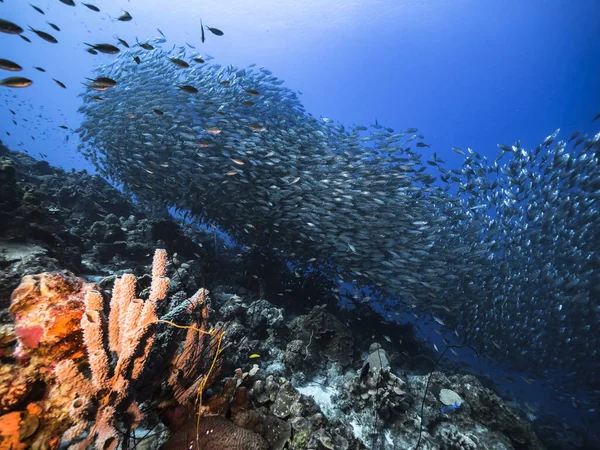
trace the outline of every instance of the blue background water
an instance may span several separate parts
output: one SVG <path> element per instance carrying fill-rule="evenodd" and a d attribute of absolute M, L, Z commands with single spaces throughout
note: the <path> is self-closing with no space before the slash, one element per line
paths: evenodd
<path fill-rule="evenodd" d="M 378 122 L 397 129 L 416 126 L 425 136 L 425 142 L 432 146 L 423 153 L 435 152 L 453 168 L 462 161 L 450 147 L 470 147 L 491 158 L 497 154 L 496 143 L 511 143 L 520 138 L 526 148 L 533 147 L 560 126 L 562 140 L 576 130 L 591 131 L 591 119 L 600 109 L 600 0 L 517 0 L 489 1 L 463 0 L 425 0 L 415 1 L 381 0 L 292 1 L 270 0 L 202 2 L 191 0 L 105 0 L 96 3 L 103 11 L 97 14 L 81 5 L 69 7 L 56 0 L 35 0 L 31 2 L 47 12 L 43 17 L 24 0 L 5 0 L 0 6 L 0 17 L 52 33 L 60 44 L 51 44 L 26 31 L 32 42 L 28 44 L 16 36 L 2 35 L 0 58 L 11 59 L 26 68 L 21 74 L 35 80 L 31 88 L 20 90 L 0 89 L 0 137 L 11 148 L 46 154 L 48 161 L 61 167 L 94 170 L 76 153 L 77 136 L 58 127 L 64 125 L 76 130 L 80 119 L 76 112 L 80 104 L 81 83 L 96 65 L 110 61 L 112 56 L 86 54 L 84 43 L 115 42 L 114 34 L 133 44 L 137 36 L 141 41 L 158 35 L 158 26 L 168 38 L 165 48 L 190 42 L 199 52 L 214 55 L 216 63 L 240 66 L 256 63 L 269 69 L 290 87 L 303 93 L 301 98 L 309 113 L 329 117 L 346 125 Z M 514 392 L 569 415 L 573 408 L 549 404 L 550 393 L 537 385 L 528 386 L 513 374 L 518 383 L 504 383 L 501 372 L 487 364 L 484 369 Z M 200 20 L 225 32 L 223 38 L 208 34 L 205 45 L 200 42 Z M 123 7 L 135 18 L 127 23 L 111 21 L 107 14 L 117 17 Z M 441 338 L 421 322 L 423 334 L 441 347 Z M 59 79 L 67 85 L 67 91 L 57 86 L 51 78 Z M 45 20 L 58 24 L 62 31 L 53 31 Z M 32 66 L 42 66 L 48 73 L 38 73 Z"/>
<path fill-rule="evenodd" d="M 0 112 L 1 127 L 13 135 L 1 137 L 13 148 L 23 141 L 27 149 L 47 153 L 50 162 L 68 167 L 86 164 L 74 152 L 75 145 L 49 145 L 47 140 L 32 142 L 30 135 L 39 136 L 44 130 L 59 143 L 65 133 L 55 127 L 64 123 L 76 129 L 79 84 L 95 65 L 111 60 L 109 55 L 92 56 L 85 52 L 83 42 L 115 42 L 115 34 L 131 43 L 158 35 L 157 26 L 167 35 L 168 44 L 196 43 L 198 50 L 215 56 L 218 63 L 244 66 L 253 63 L 266 66 L 290 86 L 303 92 L 302 99 L 308 111 L 347 123 L 372 123 L 375 118 L 391 128 L 418 127 L 439 156 L 458 163 L 459 157 L 449 150 L 452 146 L 473 148 L 483 154 L 495 153 L 497 142 L 511 143 L 518 139 L 531 148 L 559 126 L 566 133 L 587 128 L 600 103 L 600 2 L 593 0 L 507 0 L 499 1 L 453 0 L 402 1 L 394 0 L 281 1 L 277 0 L 200 2 L 193 0 L 172 0 L 168 4 L 160 0 L 106 0 L 98 3 L 103 12 L 97 14 L 81 5 L 69 7 L 56 0 L 37 0 L 32 3 L 47 11 L 43 17 L 24 0 L 4 0 L 1 17 L 56 34 L 60 44 L 49 44 L 30 33 L 31 45 L 14 36 L 2 35 L 2 57 L 22 64 L 35 82 L 31 88 L 18 92 L 1 92 L 25 100 L 33 109 L 19 108 L 19 118 L 41 112 L 45 119 L 39 127 L 14 126 L 5 107 Z M 221 28 L 226 34 L 220 38 L 210 35 L 204 45 L 199 44 L 199 18 L 209 25 Z M 133 22 L 111 22 L 107 14 L 117 17 L 122 7 L 134 16 Z M 55 85 L 50 76 L 62 81 L 69 87 L 66 91 Z M 47 19 L 63 29 L 59 34 L 44 23 Z M 32 64 L 47 68 L 46 75 L 31 69 Z"/>

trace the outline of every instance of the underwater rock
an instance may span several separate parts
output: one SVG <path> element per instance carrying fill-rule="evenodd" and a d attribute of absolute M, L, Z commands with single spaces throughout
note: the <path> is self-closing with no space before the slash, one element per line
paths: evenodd
<path fill-rule="evenodd" d="M 271 450 L 282 450 L 291 436 L 291 425 L 287 422 L 270 415 L 268 415 L 263 417 L 263 430 L 262 435 L 269 444 Z"/>
<path fill-rule="evenodd" d="M 6 351 L 3 351 L 4 348 L 10 345 L 16 341 L 15 329 L 13 324 L 4 324 L 0 326 L 0 356 L 7 356 Z"/>
<path fill-rule="evenodd" d="M 104 242 L 96 244 L 94 250 L 93 255 L 99 262 L 103 264 L 107 264 L 111 262 L 115 257 L 119 256 L 126 257 L 127 255 L 127 243 L 122 241 L 121 242 L 105 243 Z"/>
<path fill-rule="evenodd" d="M 260 404 L 264 404 L 268 402 L 274 402 L 276 398 L 279 389 L 279 385 L 275 382 L 273 376 L 268 376 L 265 381 L 260 379 L 255 382 L 252 388 L 251 393 L 256 400 Z"/>
<path fill-rule="evenodd" d="M 476 450 L 482 447 L 478 447 L 474 441 L 468 436 L 464 434 L 458 432 L 446 431 L 440 433 L 441 446 L 442 450 Z"/>
<path fill-rule="evenodd" d="M 0 143 L 0 237 L 0 321 L 10 321 L 3 309 L 8 308 L 10 295 L 24 275 L 66 269 L 82 275 L 106 276 L 116 271 L 128 270 L 144 265 L 157 246 L 163 246 L 173 253 L 177 252 L 190 265 L 189 272 L 179 271 L 184 277 L 183 282 L 176 276 L 173 282 L 191 294 L 204 285 L 205 269 L 200 263 L 190 263 L 190 259 L 202 257 L 207 261 L 211 260 L 201 243 L 210 249 L 213 241 L 212 234 L 207 238 L 202 230 L 184 230 L 173 220 L 149 218 L 149 214 L 100 177 L 83 171 L 66 172 L 19 152 L 12 152 Z M 195 243 L 187 234 L 197 237 Z"/>
<path fill-rule="evenodd" d="M 332 437 L 324 430 L 323 429 L 319 429 L 313 434 L 313 438 L 319 441 L 320 444 L 325 448 L 330 450 L 334 450 L 336 448 L 333 441 Z"/>
<path fill-rule="evenodd" d="M 32 389 L 35 380 L 28 376 L 22 371 L 20 371 L 15 367 L 8 364 L 2 364 L 0 367 L 0 414 L 13 410 L 24 401 Z"/>
<path fill-rule="evenodd" d="M 262 409 L 253 409 L 251 403 L 251 395 L 248 389 L 244 386 L 238 386 L 232 396 L 233 400 L 229 402 L 230 406 L 229 411 L 230 416 L 233 423 L 239 426 L 255 432 L 259 434 L 268 442 L 270 450 L 281 450 L 285 445 L 291 435 L 291 425 L 287 422 L 270 414 L 266 414 Z M 253 377 L 249 374 L 244 374 L 240 378 L 238 370 L 237 380 L 236 384 L 241 383 L 248 376 Z"/>
<path fill-rule="evenodd" d="M 18 195 L 17 176 L 16 178 L 17 170 L 10 160 L 2 158 L 0 160 L 0 185 L 2 188 L 0 191 L 0 210 L 9 213 L 19 206 Z"/>
<path fill-rule="evenodd" d="M 431 376 L 429 390 L 425 401 L 424 428 L 428 430 L 432 439 L 439 439 L 448 443 L 448 436 L 455 438 L 460 435 L 464 435 L 474 442 L 477 448 L 481 448 L 485 445 L 495 448 L 540 450 L 544 448 L 532 428 L 531 424 L 519 417 L 517 413 L 490 389 L 483 387 L 477 378 L 471 375 L 454 375 L 447 377 L 442 372 L 434 372 Z M 409 377 L 406 390 L 411 395 L 422 396 L 428 376 Z M 458 402 L 459 398 L 463 400 L 460 408 L 451 413 L 443 411 L 444 402 L 440 400 Z M 413 412 L 420 413 L 420 400 Z"/>
<path fill-rule="evenodd" d="M 10 312 L 14 319 L 13 331 L 14 339 L 8 335 L 0 350 L 3 355 L 10 356 L 0 367 L 0 414 L 7 413 L 0 418 L 2 432 L 8 431 L 18 416 L 19 420 L 18 446 L 13 448 L 57 448 L 62 433 L 66 428 L 68 399 L 51 395 L 49 387 L 54 383 L 53 368 L 59 359 L 67 357 L 81 359 L 84 354 L 79 323 L 84 311 L 84 295 L 90 287 L 67 271 L 25 276 L 11 297 L 12 301 Z M 0 443 L 1 448 L 9 448 L 2 446 L 11 440 Z"/>
<path fill-rule="evenodd" d="M 43 160 L 40 160 L 35 162 L 32 166 L 33 169 L 40 175 L 49 175 L 53 173 L 53 169 L 47 161 Z"/>
<path fill-rule="evenodd" d="M 379 370 L 383 369 L 388 370 L 390 367 L 390 363 L 386 353 L 384 349 L 379 348 L 372 350 L 373 346 L 371 346 L 369 355 L 365 364 L 369 366 L 369 370 Z"/>
<path fill-rule="evenodd" d="M 299 403 L 300 395 L 297 391 L 294 390 L 291 384 L 288 382 L 281 386 L 275 399 L 275 401 L 270 410 L 275 416 L 282 419 L 286 419 L 292 415 L 296 415 L 302 408 Z"/>
<path fill-rule="evenodd" d="M 543 450 L 542 445 L 528 422 L 520 418 L 509 406 L 472 376 L 453 375 L 449 377 L 440 372 L 433 373 L 421 416 L 422 397 L 428 377 L 411 375 L 403 378 L 391 373 L 389 369 L 378 367 L 372 368 L 366 363 L 363 368 L 354 373 L 341 373 L 329 377 L 319 393 L 319 388 L 301 389 L 302 392 L 312 392 L 330 420 L 341 420 L 352 425 L 354 435 L 371 448 L 383 450 L 394 450 L 400 448 L 414 448 L 421 435 L 419 450 L 501 448 L 507 450 Z M 461 406 L 444 411 L 445 403 L 452 401 L 451 406 L 459 402 L 460 397 Z M 374 345 L 369 350 L 380 351 L 379 345 Z M 302 425 L 302 420 L 292 420 L 292 426 L 296 423 Z"/>
<path fill-rule="evenodd" d="M 350 329 L 333 316 L 325 311 L 325 305 L 321 306 L 315 306 L 308 315 L 299 316 L 290 322 L 288 326 L 292 334 L 306 343 L 308 354 L 310 359 L 313 352 L 321 353 L 328 360 L 332 362 L 339 362 L 341 366 L 345 366 L 349 364 L 353 361 L 354 349 L 354 341 Z"/>
<path fill-rule="evenodd" d="M 249 302 L 245 302 L 243 297 L 226 292 L 219 292 L 215 294 L 216 303 L 219 307 L 219 314 L 223 320 L 231 320 L 237 317 L 240 320 L 251 330 L 273 330 L 281 327 L 284 322 L 283 309 L 275 307 L 273 304 L 264 299 L 260 299 Z M 229 291 L 234 291 L 233 287 L 229 287 Z M 224 286 L 219 289 L 224 289 Z"/>
<path fill-rule="evenodd" d="M 293 371 L 300 370 L 305 365 L 306 355 L 307 357 L 306 344 L 302 340 L 296 339 L 289 342 L 286 347 L 285 353 L 283 356 L 283 361 L 288 369 Z"/>
<path fill-rule="evenodd" d="M 288 330 L 284 325 L 285 321 L 282 308 L 277 308 L 271 303 L 263 299 L 258 299 L 253 295 L 246 297 L 230 293 L 238 290 L 231 286 L 219 286 L 215 288 L 215 306 L 218 312 L 216 316 L 220 321 L 227 322 L 227 332 L 224 339 L 226 346 L 236 350 L 228 353 L 224 361 L 226 371 L 232 371 L 236 368 L 246 366 L 249 360 L 262 363 L 260 369 L 264 375 L 285 376 L 288 369 L 284 363 L 285 352 L 283 348 Z"/>
<path fill-rule="evenodd" d="M 126 238 L 126 234 L 121 228 L 120 224 L 108 224 L 108 217 L 103 221 L 98 221 L 93 223 L 91 229 L 90 227 L 89 235 L 91 238 L 101 242 L 108 243 L 113 243 L 117 241 L 124 241 Z"/>
<path fill-rule="evenodd" d="M 237 316 L 240 317 L 243 315 L 247 307 L 244 305 L 243 298 L 237 295 L 218 292 L 214 294 L 215 300 L 218 305 L 222 305 L 219 309 L 219 314 L 222 319 L 227 321 L 231 320 Z"/>
<path fill-rule="evenodd" d="M 344 387 L 336 398 L 336 402 L 341 409 L 348 411 L 352 410 L 363 411 L 368 409 L 371 415 L 376 414 L 382 423 L 392 421 L 408 410 L 413 401 L 404 389 L 406 384 L 404 380 L 390 372 L 389 367 L 382 366 L 377 363 L 372 366 L 367 362 L 356 377 L 352 377 L 344 383 Z M 385 352 L 377 348 L 376 352 Z"/>
<path fill-rule="evenodd" d="M 456 391 L 470 408 L 470 415 L 476 422 L 485 426 L 491 430 L 499 432 L 508 437 L 514 447 L 525 446 L 530 449 L 543 449 L 542 445 L 533 431 L 530 423 L 519 417 L 517 413 L 511 408 L 493 391 L 482 386 L 475 376 L 469 375 L 448 377 L 453 385 L 452 389 Z"/>
<path fill-rule="evenodd" d="M 283 310 L 275 307 L 270 303 L 263 299 L 253 302 L 248 310 L 247 315 L 247 322 L 250 327 L 254 329 L 259 329 L 262 327 L 275 329 L 279 327 L 284 323 Z"/>
<path fill-rule="evenodd" d="M 225 378 L 220 393 L 213 396 L 207 403 L 210 413 L 230 416 L 234 424 L 257 433 L 268 442 L 271 450 L 280 450 L 287 444 L 291 450 L 334 448 L 342 450 L 349 449 L 366 449 L 352 434 L 348 425 L 336 420 L 328 420 L 322 413 L 312 398 L 301 395 L 288 381 L 282 378 L 277 380 L 272 376 L 263 377 L 259 371 L 252 377 L 247 377 L 238 370 L 235 378 Z"/>
<path fill-rule="evenodd" d="M 163 448 L 162 446 L 168 442 L 171 437 L 171 433 L 167 427 L 161 422 L 157 422 L 147 427 L 138 427 L 132 430 L 132 439 L 135 443 L 135 450 L 154 450 Z"/>
<path fill-rule="evenodd" d="M 20 429 L 23 422 L 24 413 L 20 412 L 14 412 L 0 416 L 0 442 L 1 448 L 15 450 L 25 450 L 27 446 L 26 442 L 21 442 L 20 435 Z"/>

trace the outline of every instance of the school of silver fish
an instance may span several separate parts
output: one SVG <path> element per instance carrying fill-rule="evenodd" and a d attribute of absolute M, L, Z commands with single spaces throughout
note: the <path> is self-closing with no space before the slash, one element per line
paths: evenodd
<path fill-rule="evenodd" d="M 402 303 L 434 313 L 439 324 L 452 328 L 463 341 L 480 345 L 488 356 L 542 377 L 556 369 L 570 371 L 597 389 L 600 384 L 600 335 L 595 328 L 600 314 L 600 165 L 600 133 L 590 137 L 573 135 L 567 143 L 557 130 L 531 151 L 519 144 L 499 145 L 499 155 L 493 162 L 473 150 L 453 149 L 465 156 L 462 170 L 449 170 L 437 155 L 426 161 L 414 147 L 422 137 L 414 127 L 398 132 L 377 124 L 347 128 L 326 118 L 314 118 L 304 110 L 296 94 L 265 68 L 240 68 L 193 62 L 198 56 L 181 47 L 170 51 L 131 49 L 97 71 L 99 75 L 117 80 L 119 85 L 104 92 L 100 102 L 93 100 L 94 92 L 84 94 L 84 122 L 80 130 L 83 153 L 108 177 L 120 183 L 141 201 L 160 202 L 220 227 L 237 241 L 249 245 L 271 245 L 296 263 L 311 264 L 333 277 L 375 287 Z"/>

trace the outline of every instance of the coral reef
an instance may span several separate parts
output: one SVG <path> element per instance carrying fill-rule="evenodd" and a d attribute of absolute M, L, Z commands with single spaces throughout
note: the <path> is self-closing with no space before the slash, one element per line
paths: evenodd
<path fill-rule="evenodd" d="M 84 312 L 84 300 L 90 291 L 90 286 L 85 284 L 81 279 L 68 272 L 60 272 L 50 273 L 46 272 L 41 274 L 25 276 L 11 297 L 11 305 L 8 312 L 14 317 L 15 333 L 19 342 L 16 353 L 20 358 L 36 356 L 38 358 L 50 358 L 44 363 L 47 367 L 57 358 L 72 357 L 74 352 L 81 351 L 81 334 L 79 330 L 79 323 Z"/>
<path fill-rule="evenodd" d="M 235 376 L 224 380 L 221 392 L 208 401 L 207 406 L 211 413 L 220 417 L 229 416 L 232 424 L 239 428 L 230 427 L 231 433 L 244 434 L 249 430 L 262 438 L 270 450 L 295 449 L 338 449 L 342 450 L 365 449 L 364 445 L 352 435 L 351 429 L 340 421 L 331 421 L 326 418 L 312 399 L 302 395 L 284 378 L 277 379 L 272 375 L 265 376 L 258 371 L 252 374 L 238 369 Z M 255 447 L 233 446 L 228 450 L 238 450 Z M 215 450 L 222 448 L 215 446 Z"/>
<path fill-rule="evenodd" d="M 0 310 L 0 321 L 9 322 L 8 301 L 12 294 L 10 322 L 0 326 L 0 448 L 35 449 L 112 447 L 157 449 L 204 448 L 294 450 L 415 448 L 422 425 L 421 449 L 542 449 L 530 425 L 512 407 L 471 375 L 448 375 L 461 369 L 444 360 L 433 375 L 421 415 L 421 403 L 435 354 L 416 340 L 411 326 L 382 323 L 380 316 L 357 300 L 353 312 L 336 311 L 331 305 L 331 286 L 323 279 L 302 276 L 272 263 L 257 248 L 215 252 L 213 234 L 188 230 L 163 215 L 140 209 L 99 178 L 83 173 L 67 173 L 25 155 L 9 152 L 0 145 L 0 269 Z M 150 277 L 146 265 L 155 247 L 165 247 L 170 253 L 158 252 Z M 556 422 L 546 421 L 548 429 L 558 429 Z"/>
<path fill-rule="evenodd" d="M 67 272 L 47 273 L 25 277 L 12 296 L 13 325 L 1 327 L 0 339 L 4 357 L 15 361 L 0 367 L 1 443 L 16 448 L 58 448 L 60 442 L 73 448 L 114 448 L 136 442 L 151 448 L 166 442 L 165 448 L 195 448 L 262 449 L 314 449 L 409 448 L 415 446 L 423 419 L 422 449 L 525 448 L 535 450 L 543 448 L 528 425 L 493 392 L 483 387 L 475 377 L 433 373 L 422 419 L 419 408 L 427 377 L 394 374 L 392 358 L 381 344 L 372 342 L 363 360 L 356 357 L 355 342 L 346 326 L 319 306 L 287 322 L 284 311 L 265 300 L 228 293 L 224 285 L 213 294 L 214 319 L 227 322 L 224 367 L 237 375 L 215 382 L 220 363 L 213 364 L 221 346 L 223 325 L 208 326 L 209 300 L 207 290 L 201 289 L 188 300 L 182 293 L 168 297 L 167 252 L 156 251 L 151 278 L 136 279 L 131 273 L 115 278 L 110 303 L 106 302 L 98 285 L 87 283 Z M 324 381 L 309 382 L 308 372 L 301 377 L 297 372 L 305 366 Z M 461 405 L 450 413 L 442 409 L 447 405 Z M 153 436 L 150 441 L 142 439 L 145 434 Z M 230 441 L 218 438 L 224 432 Z M 161 422 L 170 424 L 170 432 Z"/>
<path fill-rule="evenodd" d="M 254 432 L 238 426 L 221 416 L 209 416 L 201 420 L 197 425 L 195 421 L 191 420 L 186 423 L 178 432 L 177 437 L 168 442 L 163 448 L 163 450 L 176 450 L 185 448 L 191 450 L 197 449 L 224 450 L 269 450 L 268 444 L 261 436 Z"/>
<path fill-rule="evenodd" d="M 188 300 L 179 297 L 167 298 L 169 280 L 166 276 L 167 253 L 163 250 L 157 250 L 154 257 L 151 282 L 146 301 L 136 297 L 137 278 L 128 273 L 116 280 L 108 309 L 99 288 L 67 273 L 48 273 L 25 277 L 13 294 L 10 310 L 15 320 L 14 339 L 8 338 L 5 348 L 13 343 L 10 355 L 15 363 L 3 365 L 0 371 L 0 390 L 2 394 L 0 424 L 4 424 L 0 442 L 2 449 L 18 436 L 20 448 L 57 448 L 61 441 L 73 449 L 84 448 L 110 449 L 125 446 L 128 439 L 136 438 L 136 431 L 153 424 L 156 429 L 160 409 L 171 404 L 193 407 L 205 389 L 219 373 L 223 327 L 219 324 L 211 328 L 208 323 L 209 298 L 207 290 L 201 289 Z M 163 427 L 163 433 L 153 433 L 153 447 L 168 439 L 168 431 Z M 43 392 L 35 394 L 36 386 L 41 383 Z"/>
<path fill-rule="evenodd" d="M 428 375 L 409 375 L 397 372 L 394 365 L 405 360 L 386 351 L 393 345 L 376 343 L 366 344 L 365 357 L 359 358 L 356 349 L 361 347 L 359 333 L 349 336 L 349 328 L 319 306 L 288 321 L 284 320 L 262 321 L 259 328 L 251 327 L 252 317 L 280 317 L 270 302 L 230 293 L 234 287 L 221 286 L 215 289 L 213 297 L 217 319 L 228 321 L 226 341 L 229 345 L 223 365 L 229 373 L 239 366 L 249 374 L 251 365 L 258 365 L 258 372 L 244 378 L 241 387 L 247 388 L 244 395 L 250 405 L 240 422 L 231 409 L 224 408 L 217 413 L 230 417 L 237 424 L 261 433 L 250 424 L 261 422 L 260 417 L 273 416 L 291 425 L 291 436 L 286 449 L 362 448 L 393 449 L 414 448 L 419 438 L 421 422 L 421 403 Z M 448 377 L 440 372 L 434 372 L 424 406 L 421 450 L 465 448 L 490 449 L 525 449 L 538 450 L 543 448 L 529 424 L 515 413 L 505 402 L 471 375 L 453 375 Z M 344 355 L 337 355 L 328 349 L 339 349 Z M 220 392 L 217 397 L 235 397 Z M 442 412 L 449 405 L 458 407 Z"/>
<path fill-rule="evenodd" d="M 101 178 L 84 172 L 67 172 L 24 154 L 10 151 L 0 143 L 0 290 L 0 322 L 10 322 L 8 308 L 12 291 L 18 286 L 23 276 L 65 269 L 96 283 L 106 276 L 132 269 L 140 276 L 144 274 L 143 264 L 157 247 L 165 248 L 178 264 L 178 274 L 172 282 L 171 293 L 182 289 L 181 282 L 185 280 L 186 290 L 192 293 L 201 286 L 208 287 L 205 281 L 218 281 L 213 247 L 214 236 L 197 229 L 184 229 L 166 215 L 143 209 Z"/>
<path fill-rule="evenodd" d="M 441 372 L 433 372 L 424 407 L 424 414 L 421 418 L 421 402 L 428 376 L 417 376 L 399 377 L 390 372 L 390 368 L 382 367 L 365 370 L 366 365 L 355 375 L 346 375 L 339 378 L 337 393 L 333 398 L 339 412 L 348 416 L 371 447 L 380 449 L 413 448 L 422 433 L 420 449 L 521 449 L 540 450 L 544 448 L 533 432 L 531 425 L 521 418 L 492 391 L 482 386 L 475 376 L 468 375 L 447 377 Z M 456 405 L 452 413 L 445 409 L 445 405 Z M 421 430 L 421 419 L 424 425 Z"/>

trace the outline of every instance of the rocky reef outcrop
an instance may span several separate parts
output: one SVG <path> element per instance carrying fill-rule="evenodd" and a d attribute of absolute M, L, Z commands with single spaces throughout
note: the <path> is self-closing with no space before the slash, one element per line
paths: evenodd
<path fill-rule="evenodd" d="M 245 381 L 252 403 L 260 408 L 266 405 L 273 415 L 290 422 L 292 430 L 291 449 L 314 449 L 331 448 L 414 449 L 418 441 L 420 449 L 472 449 L 540 450 L 544 448 L 529 423 L 517 414 L 510 406 L 491 390 L 485 387 L 472 375 L 447 375 L 440 371 L 425 375 L 409 374 L 389 361 L 395 359 L 378 343 L 361 343 L 358 334 L 320 306 L 288 321 L 285 314 L 266 301 L 254 302 L 236 294 L 227 293 L 224 285 L 215 293 L 214 302 L 219 318 L 227 322 L 228 332 L 225 339 L 236 351 L 223 362 L 249 371 L 254 364 L 257 370 L 254 376 Z M 308 398 L 325 425 L 320 429 L 313 424 L 307 429 L 302 427 L 312 422 L 306 416 L 307 406 L 302 406 Z M 273 318 L 258 328 L 249 327 L 252 315 Z M 425 386 L 430 375 L 429 391 L 423 402 Z"/>
<path fill-rule="evenodd" d="M 187 229 L 170 219 L 166 213 L 158 214 L 135 204 L 100 177 L 84 172 L 69 172 L 51 166 L 45 161 L 35 159 L 23 153 L 12 152 L 0 143 L 0 322 L 9 322 L 7 310 L 11 294 L 25 275 L 51 271 L 68 270 L 91 281 L 98 281 L 114 273 L 122 273 L 132 268 L 141 276 L 145 273 L 145 266 L 157 247 L 165 248 L 178 265 L 179 274 L 173 278 L 174 290 L 178 288 L 182 278 L 188 283 L 187 290 L 191 291 L 200 287 L 205 279 L 216 281 L 217 270 L 211 270 L 217 264 L 214 258 L 214 237 L 195 228 Z"/>

